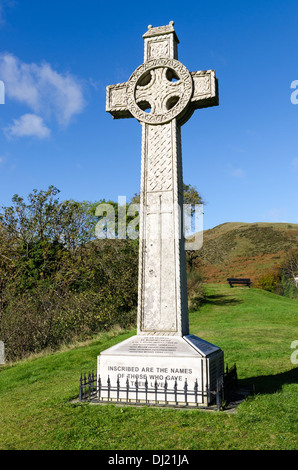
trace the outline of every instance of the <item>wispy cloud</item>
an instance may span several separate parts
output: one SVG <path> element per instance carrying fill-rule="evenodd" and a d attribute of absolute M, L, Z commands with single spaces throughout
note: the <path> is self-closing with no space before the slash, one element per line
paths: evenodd
<path fill-rule="evenodd" d="M 243 178 L 247 175 L 244 169 L 237 165 L 237 162 L 235 163 L 230 162 L 225 164 L 225 172 L 227 176 L 235 178 Z M 240 147 L 236 147 L 230 146 L 231 149 L 237 153 L 243 153 L 246 151 Z M 239 160 L 241 158 L 237 157 L 238 161 Z"/>
<path fill-rule="evenodd" d="M 287 210 L 283 208 L 273 208 L 269 210 L 264 214 L 263 215 L 263 220 L 268 222 L 285 223 L 287 222 Z"/>
<path fill-rule="evenodd" d="M 241 147 L 232 145 L 228 146 L 230 147 L 230 149 L 237 153 L 244 153 L 247 151 Z"/>
<path fill-rule="evenodd" d="M 49 128 L 45 125 L 41 117 L 34 114 L 25 114 L 18 119 L 14 119 L 13 124 L 9 126 L 4 129 L 5 134 L 8 138 L 17 137 L 30 137 L 34 136 L 40 139 L 43 139 L 49 136 L 51 132 Z"/>
<path fill-rule="evenodd" d="M 246 129 L 246 131 L 245 131 L 248 136 L 254 137 L 258 135 L 257 131 L 253 129 Z"/>
<path fill-rule="evenodd" d="M 5 153 L 0 155 L 0 165 L 5 163 L 9 156 L 8 152 Z"/>
<path fill-rule="evenodd" d="M 0 27 L 4 22 L 4 16 L 3 7 L 2 3 L 0 3 Z"/>
<path fill-rule="evenodd" d="M 85 106 L 85 100 L 83 94 L 83 88 L 78 79 L 69 73 L 59 73 L 52 68 L 50 64 L 46 63 L 39 65 L 34 63 L 28 64 L 23 62 L 12 54 L 8 53 L 0 53 L 0 74 L 1 78 L 5 84 L 6 97 L 26 105 L 36 115 L 40 115 L 40 120 L 34 119 L 34 124 L 40 123 L 44 120 L 49 120 L 54 119 L 60 126 L 64 127 L 68 126 L 74 116 L 82 112 Z M 25 124 L 29 119 L 29 113 L 25 119 L 20 118 L 21 124 Z"/>
<path fill-rule="evenodd" d="M 6 8 L 14 6 L 16 4 L 15 0 L 0 0 L 0 26 L 6 23 Z"/>
<path fill-rule="evenodd" d="M 239 168 L 234 168 L 236 169 L 231 170 L 231 176 L 238 178 L 243 178 L 245 175 L 245 171 L 243 169 Z"/>

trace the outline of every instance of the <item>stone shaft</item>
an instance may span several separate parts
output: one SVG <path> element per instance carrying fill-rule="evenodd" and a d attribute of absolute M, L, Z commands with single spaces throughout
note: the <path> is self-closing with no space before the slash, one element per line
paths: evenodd
<path fill-rule="evenodd" d="M 107 91 L 106 109 L 116 119 L 135 117 L 142 125 L 142 157 L 140 207 L 140 227 L 138 325 L 138 335 L 183 336 L 188 335 L 188 313 L 185 248 L 183 224 L 183 189 L 181 143 L 181 127 L 191 116 L 195 109 L 218 105 L 217 81 L 213 70 L 206 71 L 190 72 L 178 59 L 178 39 L 172 23 L 168 25 L 154 28 L 150 25 L 144 36 L 144 62 L 133 73 L 127 82 L 108 86 Z"/>
<path fill-rule="evenodd" d="M 183 203 L 182 163 L 181 158 L 181 130 L 175 119 L 166 124 L 158 125 L 142 124 L 142 166 L 140 203 L 143 208 L 140 219 L 139 283 L 138 322 L 138 334 L 178 335 L 182 336 L 188 334 L 188 319 L 186 273 L 186 266 L 184 245 L 182 207 Z"/>

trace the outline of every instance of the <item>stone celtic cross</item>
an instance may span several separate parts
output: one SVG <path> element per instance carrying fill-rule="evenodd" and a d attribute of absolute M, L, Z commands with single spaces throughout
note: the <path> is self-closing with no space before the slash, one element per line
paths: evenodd
<path fill-rule="evenodd" d="M 181 127 L 191 116 L 195 109 L 218 105 L 217 81 L 214 70 L 191 72 L 178 60 L 178 39 L 174 29 L 174 23 L 170 21 L 169 25 L 154 28 L 150 25 L 144 35 L 145 47 L 144 63 L 135 70 L 127 82 L 109 86 L 107 88 L 106 110 L 115 118 L 136 118 L 142 125 L 142 157 L 141 174 L 140 215 L 139 288 L 138 315 L 138 335 L 147 335 L 184 336 L 188 334 L 188 312 L 185 257 L 182 210 L 183 206 L 183 190 L 181 144 Z"/>

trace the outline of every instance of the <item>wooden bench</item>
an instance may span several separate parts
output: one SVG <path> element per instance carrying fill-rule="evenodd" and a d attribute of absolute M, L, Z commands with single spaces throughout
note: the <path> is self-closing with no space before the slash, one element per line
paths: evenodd
<path fill-rule="evenodd" d="M 227 281 L 228 281 L 231 288 L 232 288 L 234 283 L 235 284 L 245 285 L 249 287 L 250 287 L 251 283 L 250 279 L 236 278 L 228 278 Z"/>

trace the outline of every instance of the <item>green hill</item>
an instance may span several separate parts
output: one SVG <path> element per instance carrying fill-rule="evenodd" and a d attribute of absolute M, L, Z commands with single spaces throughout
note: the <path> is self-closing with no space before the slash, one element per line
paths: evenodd
<path fill-rule="evenodd" d="M 291 346 L 298 336 L 297 322 L 298 306 L 297 301 L 256 289 L 233 289 L 220 285 L 208 285 L 206 301 L 200 311 L 190 314 L 190 332 L 223 347 L 226 362 L 231 365 L 236 361 L 240 386 L 256 385 L 256 393 L 241 403 L 234 414 L 223 412 L 205 412 L 200 410 L 170 409 L 143 407 L 122 407 L 110 405 L 73 404 L 71 400 L 78 397 L 79 374 L 96 368 L 96 358 L 101 351 L 129 337 L 134 331 L 104 333 L 85 344 L 79 344 L 52 354 L 37 356 L 0 368 L 0 449 L 53 449 L 159 450 L 248 449 L 293 450 L 297 448 L 297 367 L 292 363 L 297 356 Z"/>
<path fill-rule="evenodd" d="M 253 281 L 267 269 L 279 265 L 283 260 L 287 252 L 292 248 L 298 248 L 298 224 L 276 223 L 231 223 L 233 222 L 219 225 L 209 230 L 204 231 L 203 236 L 203 246 L 199 252 L 199 261 L 203 271 L 206 282 L 226 282 L 227 277 L 250 277 Z"/>

